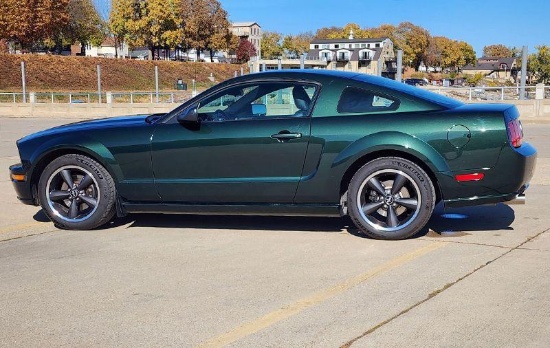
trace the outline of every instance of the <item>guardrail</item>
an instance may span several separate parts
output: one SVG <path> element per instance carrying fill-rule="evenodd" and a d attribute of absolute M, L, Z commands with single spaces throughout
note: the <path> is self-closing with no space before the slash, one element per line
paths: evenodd
<path fill-rule="evenodd" d="M 140 91 L 132 92 L 104 92 L 100 94 L 96 92 L 31 92 L 26 94 L 15 92 L 4 92 L 0 93 L 0 103 L 60 103 L 64 104 L 89 103 L 105 103 L 109 104 L 124 103 L 134 104 L 145 103 L 182 103 L 190 99 L 193 94 L 189 91 L 158 92 Z M 482 100 L 518 100 L 521 88 L 517 87 L 452 87 L 428 86 L 421 88 L 426 88 L 434 92 L 447 95 L 454 98 L 471 101 Z M 537 99 L 537 87 L 533 86 L 526 86 L 525 99 Z M 544 86 L 542 91 L 538 93 L 543 95 L 541 99 L 550 99 L 550 86 Z"/>
<path fill-rule="evenodd" d="M 109 104 L 120 103 L 138 104 L 139 103 L 183 103 L 192 97 L 192 93 L 188 91 L 166 92 L 159 92 L 137 91 L 135 92 L 105 92 L 101 93 L 93 92 L 31 92 L 26 94 L 14 92 L 4 92 L 0 93 L 0 103 L 43 103 L 78 104 L 105 103 Z"/>
<path fill-rule="evenodd" d="M 521 90 L 520 87 L 450 87 L 428 86 L 426 88 L 432 91 L 459 99 L 472 101 L 479 100 L 520 100 L 519 95 Z M 537 86 L 526 86 L 525 91 L 525 99 L 537 99 Z M 550 86 L 543 86 L 538 99 L 550 99 Z"/>

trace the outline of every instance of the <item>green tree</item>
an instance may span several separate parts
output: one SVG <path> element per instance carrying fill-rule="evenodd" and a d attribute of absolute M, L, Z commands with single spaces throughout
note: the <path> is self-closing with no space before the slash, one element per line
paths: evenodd
<path fill-rule="evenodd" d="M 546 45 L 536 46 L 537 53 L 531 55 L 528 66 L 529 71 L 533 72 L 538 81 L 542 83 L 546 83 L 550 81 L 550 47 Z"/>
<path fill-rule="evenodd" d="M 483 50 L 483 56 L 486 57 L 494 57 L 503 58 L 514 57 L 514 52 L 509 48 L 501 44 L 497 44 L 493 45 L 489 45 L 484 47 Z"/>
<path fill-rule="evenodd" d="M 283 51 L 281 40 L 282 40 L 282 34 L 275 32 L 264 31 L 262 35 L 261 46 L 261 50 L 262 58 L 267 59 L 273 59 L 278 57 L 282 55 Z"/>

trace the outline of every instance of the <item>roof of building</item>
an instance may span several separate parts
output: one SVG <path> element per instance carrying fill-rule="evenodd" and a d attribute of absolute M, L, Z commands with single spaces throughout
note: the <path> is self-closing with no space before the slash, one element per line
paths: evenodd
<path fill-rule="evenodd" d="M 502 64 L 506 64 L 508 70 L 513 66 L 516 58 L 511 57 L 506 58 L 494 57 L 482 57 L 477 60 L 476 65 L 468 65 L 462 68 L 465 70 L 486 70 L 488 71 L 499 70 Z"/>
<path fill-rule="evenodd" d="M 233 27 L 250 27 L 254 25 L 259 25 L 257 26 L 262 27 L 256 22 L 235 22 L 230 25 Z"/>
<path fill-rule="evenodd" d="M 372 43 L 381 42 L 389 38 L 355 38 L 353 39 L 315 39 L 311 41 L 311 44 L 322 44 L 337 43 L 335 42 L 342 43 Z"/>

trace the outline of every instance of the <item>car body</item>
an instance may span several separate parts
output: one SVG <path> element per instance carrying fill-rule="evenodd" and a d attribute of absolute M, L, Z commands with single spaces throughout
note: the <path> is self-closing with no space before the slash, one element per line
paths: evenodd
<path fill-rule="evenodd" d="M 424 86 L 428 85 L 428 83 L 425 79 L 419 78 L 408 78 L 404 80 L 404 83 L 413 86 Z"/>
<path fill-rule="evenodd" d="M 516 106 L 502 104 L 468 105 L 449 98 L 387 79 L 358 73 L 312 70 L 285 70 L 246 75 L 222 82 L 166 114 L 132 116 L 75 123 L 35 133 L 17 141 L 21 163 L 10 167 L 12 181 L 21 202 L 42 206 L 46 214 L 61 228 L 90 229 L 106 223 L 115 215 L 144 212 L 166 213 L 351 216 L 357 227 L 371 238 L 402 239 L 418 233 L 426 224 L 437 202 L 456 207 L 511 201 L 522 195 L 533 175 L 537 152 L 531 145 L 522 141 L 523 134 Z"/>

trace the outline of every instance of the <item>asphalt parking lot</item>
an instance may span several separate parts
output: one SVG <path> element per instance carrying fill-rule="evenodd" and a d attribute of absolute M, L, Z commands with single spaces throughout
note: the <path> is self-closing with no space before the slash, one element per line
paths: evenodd
<path fill-rule="evenodd" d="M 25 206 L 17 201 L 8 176 L 8 166 L 19 161 L 14 141 L 27 133 L 67 122 L 61 119 L 30 119 L 0 118 L 0 189 L 0 347 L 56 346 L 179 347 L 396 347 L 410 346 L 437 347 L 550 347 L 550 215 L 547 208 L 550 195 L 550 124 L 525 124 L 526 139 L 539 149 L 537 168 L 525 205 L 500 205 L 447 210 L 438 207 L 423 236 L 403 241 L 377 241 L 358 236 L 348 220 L 335 218 L 222 217 L 151 215 L 134 215 L 116 221 L 105 229 L 84 232 L 57 230 L 37 207 Z"/>

